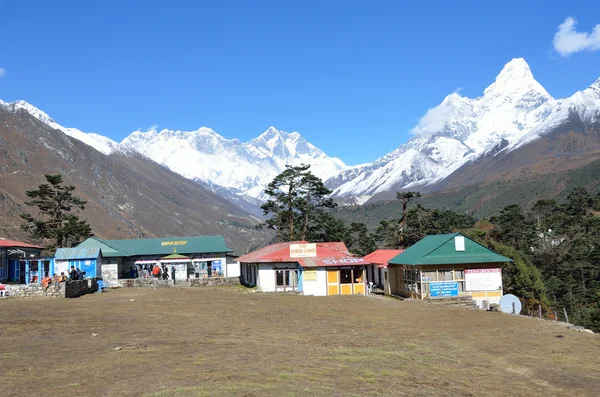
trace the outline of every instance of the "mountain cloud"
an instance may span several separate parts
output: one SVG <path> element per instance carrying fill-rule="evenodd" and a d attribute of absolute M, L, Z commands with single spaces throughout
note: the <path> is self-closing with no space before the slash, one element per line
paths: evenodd
<path fill-rule="evenodd" d="M 600 23 L 593 27 L 591 33 L 583 32 L 577 32 L 575 28 L 577 24 L 577 20 L 572 17 L 567 17 L 563 23 L 558 28 L 553 40 L 554 49 L 562 56 L 564 57 L 574 53 L 585 51 L 593 51 L 600 50 Z"/>

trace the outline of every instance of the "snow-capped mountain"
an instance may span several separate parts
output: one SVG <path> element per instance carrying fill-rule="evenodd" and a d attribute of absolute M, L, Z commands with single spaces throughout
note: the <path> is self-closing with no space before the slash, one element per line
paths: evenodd
<path fill-rule="evenodd" d="M 32 105 L 22 100 L 8 103 L 0 100 L 0 105 L 5 107 L 12 111 L 23 110 L 30 114 L 34 117 L 51 127 L 62 131 L 66 134 L 86 144 L 107 155 L 118 149 L 118 143 L 104 136 L 94 133 L 86 133 L 74 128 L 67 128 L 62 126 L 57 123 L 44 112 Z"/>
<path fill-rule="evenodd" d="M 174 131 L 166 129 L 159 132 L 152 130 L 144 132 L 136 131 L 123 140 L 119 146 L 124 149 L 134 150 L 188 178 L 229 189 L 241 194 L 256 198 L 262 198 L 264 187 L 279 173 L 284 170 L 286 164 L 297 165 L 303 163 L 311 165 L 311 171 L 324 180 L 348 168 L 340 159 L 328 157 L 325 153 L 308 142 L 297 132 L 287 133 L 271 127 L 255 139 L 244 143 L 236 139 L 226 139 L 211 129 L 203 127 L 195 131 Z"/>
<path fill-rule="evenodd" d="M 600 80 L 587 89 L 566 99 L 556 100 L 535 80 L 527 63 L 521 57 L 507 63 L 491 85 L 485 89 L 483 96 L 472 99 L 454 93 L 447 96 L 440 105 L 428 111 L 412 131 L 414 137 L 393 151 L 370 164 L 351 168 L 328 180 L 327 184 L 334 189 L 334 196 L 345 197 L 361 197 L 361 201 L 378 193 L 427 185 L 443 179 L 464 165 L 484 155 L 492 155 L 501 151 L 511 150 L 535 139 L 567 119 L 570 112 L 577 112 L 583 120 L 591 121 L 600 117 Z"/>

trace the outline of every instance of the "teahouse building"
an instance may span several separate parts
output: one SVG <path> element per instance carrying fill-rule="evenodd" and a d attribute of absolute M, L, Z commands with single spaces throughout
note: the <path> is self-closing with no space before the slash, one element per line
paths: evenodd
<path fill-rule="evenodd" d="M 54 261 L 54 269 L 53 273 L 60 275 L 62 273 L 69 275 L 71 265 L 85 273 L 85 278 L 102 277 L 101 267 L 102 265 L 102 253 L 100 248 L 58 248 L 55 254 Z"/>
<path fill-rule="evenodd" d="M 239 275 L 237 262 L 227 266 L 226 256 L 233 251 L 227 247 L 223 236 L 192 236 L 184 237 L 110 240 L 91 237 L 79 244 L 77 248 L 92 248 L 101 249 L 102 257 L 101 273 L 104 280 L 110 285 L 115 285 L 117 279 L 128 278 L 130 269 L 135 266 L 147 266 L 161 265 L 174 266 L 176 270 L 176 279 L 185 280 L 189 276 L 194 277 L 196 263 L 202 269 L 201 277 L 226 277 Z"/>
<path fill-rule="evenodd" d="M 388 279 L 386 289 L 392 295 L 421 299 L 430 298 L 439 298 L 461 296 L 470 296 L 482 307 L 484 300 L 488 303 L 498 303 L 502 295 L 502 277 L 501 264 L 512 261 L 511 259 L 498 254 L 459 233 L 427 236 L 388 261 Z"/>
<path fill-rule="evenodd" d="M 42 247 L 14 240 L 0 238 L 0 281 L 5 281 L 23 284 L 27 284 L 31 282 L 39 283 L 45 274 L 51 272 L 51 268 L 52 262 L 51 258 L 40 258 Z"/>
<path fill-rule="evenodd" d="M 305 241 L 276 243 L 239 257 L 241 279 L 244 284 L 251 287 L 255 286 L 265 292 L 300 292 L 306 295 L 326 296 L 331 295 L 365 294 L 365 266 L 369 264 L 362 258 L 352 257 L 343 242 L 321 243 L 309 243 Z"/>
<path fill-rule="evenodd" d="M 380 289 L 384 289 L 384 293 L 386 293 L 385 289 L 385 285 L 390 286 L 384 282 L 388 279 L 387 265 L 390 260 L 399 254 L 404 250 L 380 249 L 365 256 L 364 259 L 371 264 L 367 268 L 367 279 L 369 282 L 373 282 L 374 286 Z M 387 292 L 389 295 L 389 290 Z"/>

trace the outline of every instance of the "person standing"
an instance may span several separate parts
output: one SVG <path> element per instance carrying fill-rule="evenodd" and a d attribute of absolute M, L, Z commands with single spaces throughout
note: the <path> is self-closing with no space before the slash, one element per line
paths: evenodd
<path fill-rule="evenodd" d="M 171 268 L 171 277 L 174 283 L 175 285 L 176 283 L 176 270 L 174 265 L 172 265 Z"/>
<path fill-rule="evenodd" d="M 198 262 L 197 261 L 194 265 L 195 273 L 195 278 L 198 279 L 200 277 L 201 267 L 200 263 Z"/>
<path fill-rule="evenodd" d="M 69 274 L 70 279 L 73 280 L 77 280 L 79 279 L 78 274 L 74 266 L 71 266 L 71 270 Z"/>
<path fill-rule="evenodd" d="M 168 280 L 169 278 L 169 274 L 168 267 L 165 266 L 162 276 L 163 280 Z"/>

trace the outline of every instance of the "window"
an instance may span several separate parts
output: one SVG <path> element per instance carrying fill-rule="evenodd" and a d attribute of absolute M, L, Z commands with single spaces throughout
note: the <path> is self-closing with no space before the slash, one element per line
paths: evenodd
<path fill-rule="evenodd" d="M 455 270 L 455 280 L 460 280 L 464 279 L 464 270 Z"/>
<path fill-rule="evenodd" d="M 426 282 L 433 281 L 437 281 L 437 277 L 436 272 L 435 270 L 431 271 L 423 271 L 422 274 L 422 281 Z"/>
<path fill-rule="evenodd" d="M 452 270 L 439 270 L 438 273 L 438 281 L 453 281 L 453 274 Z"/>
<path fill-rule="evenodd" d="M 340 269 L 340 283 L 343 284 L 351 284 L 352 282 L 352 270 L 350 269 Z"/>
<path fill-rule="evenodd" d="M 275 270 L 276 284 L 276 290 L 281 291 L 289 291 L 297 289 L 297 270 L 289 269 L 283 269 L 281 270 Z"/>
<path fill-rule="evenodd" d="M 357 283 L 362 283 L 363 281 L 363 270 L 361 269 L 355 269 L 353 270 L 354 276 L 354 282 Z"/>

